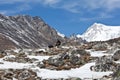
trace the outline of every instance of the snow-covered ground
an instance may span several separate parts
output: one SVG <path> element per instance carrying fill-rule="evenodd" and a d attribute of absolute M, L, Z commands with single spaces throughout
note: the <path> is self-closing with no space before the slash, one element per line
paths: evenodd
<path fill-rule="evenodd" d="M 104 52 L 106 51 L 96 51 L 88 50 L 86 51 L 90 52 L 91 56 L 94 57 L 101 57 L 105 55 L 111 55 L 113 54 L 108 54 Z"/>
<path fill-rule="evenodd" d="M 38 70 L 37 74 L 39 74 L 37 75 L 43 78 L 43 79 L 46 78 L 56 79 L 60 78 L 64 78 L 77 77 L 84 79 L 87 78 L 92 80 L 92 78 L 100 78 L 104 76 L 104 75 L 108 75 L 112 73 L 113 72 L 96 72 L 90 71 L 90 66 L 92 66 L 96 64 L 94 63 L 88 63 L 83 66 L 79 68 L 68 70 L 56 71 L 44 69 L 36 69 Z"/>
<path fill-rule="evenodd" d="M 13 55 L 9 55 L 11 56 L 5 56 L 4 58 L 0 59 L 0 62 L 4 64 L 0 64 L 0 69 L 10 69 L 8 68 L 19 69 L 28 68 L 34 64 L 26 63 L 22 63 L 12 62 L 4 61 L 3 59 L 7 58 L 7 57 L 11 58 L 9 57 L 16 57 Z M 39 60 L 40 61 L 45 60 L 43 59 L 48 59 L 50 57 L 48 56 L 28 56 L 30 59 L 34 58 Z"/>
<path fill-rule="evenodd" d="M 47 59 L 51 56 L 27 56 L 31 59 L 34 58 L 39 60 L 40 61 L 45 60 L 43 59 Z"/>
<path fill-rule="evenodd" d="M 8 68 L 19 69 L 28 68 L 32 69 L 37 72 L 37 75 L 42 78 L 45 79 L 47 78 L 52 79 L 64 78 L 77 77 L 87 80 L 92 80 L 92 78 L 100 78 L 104 76 L 104 75 L 108 75 L 112 73 L 113 72 L 95 72 L 90 70 L 90 67 L 96 64 L 95 63 L 95 62 L 88 63 L 79 68 L 69 70 L 65 70 L 57 71 L 55 70 L 41 69 L 36 66 L 37 65 L 33 63 L 33 64 L 28 63 L 24 63 L 10 62 L 5 61 L 2 59 L 0 59 L 0 63 L 1 62 L 4 64 L 0 64 L 0 69 L 10 69 Z M 96 57 L 100 57 L 104 55 L 108 55 L 101 51 L 95 51 L 87 50 L 90 52 L 91 56 Z M 32 56 L 28 55 L 29 58 L 35 58 L 39 60 L 40 61 L 44 60 L 42 59 L 47 59 L 51 56 Z M 10 56 L 8 57 L 15 57 L 12 55 Z M 37 67 L 32 67 L 33 65 Z"/>
<path fill-rule="evenodd" d="M 5 64 L 0 64 L 0 69 L 11 69 L 9 68 L 16 69 L 21 69 L 26 68 L 32 64 L 29 64 L 25 63 L 27 64 L 23 63 L 12 62 L 8 62 L 4 61 L 3 63 Z"/>

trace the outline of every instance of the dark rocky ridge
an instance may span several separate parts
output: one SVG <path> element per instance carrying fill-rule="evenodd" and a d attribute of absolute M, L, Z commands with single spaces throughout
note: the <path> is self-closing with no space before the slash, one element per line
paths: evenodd
<path fill-rule="evenodd" d="M 56 30 L 52 28 L 47 24 L 40 18 L 36 16 L 37 17 L 32 17 L 28 15 L 24 15 L 12 16 L 5 16 L 1 14 L 0 15 L 0 37 L 4 35 L 4 37 L 7 37 L 3 39 L 1 37 L 2 44 L 8 45 L 9 44 L 13 47 L 2 47 L 2 46 L 1 44 L 0 49 L 9 49 L 14 47 L 21 48 L 39 48 L 48 46 L 50 44 L 54 44 L 54 42 L 58 39 L 62 41 L 65 39 L 63 38 L 62 37 L 58 35 Z M 7 39 L 7 43 L 6 41 Z"/>

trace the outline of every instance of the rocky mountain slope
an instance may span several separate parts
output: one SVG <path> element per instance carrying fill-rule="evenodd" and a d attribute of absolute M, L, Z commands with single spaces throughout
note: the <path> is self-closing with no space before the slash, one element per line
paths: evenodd
<path fill-rule="evenodd" d="M 41 19 L 42 18 L 36 17 L 32 17 L 28 15 L 24 15 L 10 16 L 5 16 L 1 14 L 0 15 L 0 41 L 1 43 L 0 48 L 2 49 L 17 48 L 15 47 L 20 48 L 36 48 L 45 47 L 51 44 L 54 44 L 55 40 L 56 42 L 58 38 L 60 40 L 64 40 L 64 39 L 56 30 L 52 28 Z"/>
<path fill-rule="evenodd" d="M 120 38 L 116 38 L 108 41 L 99 41 L 87 43 L 79 45 L 69 46 L 62 46 L 44 49 L 18 49 L 10 50 L 0 51 L 0 80 L 51 80 L 76 80 L 120 80 L 120 56 Z"/>
<path fill-rule="evenodd" d="M 120 37 L 120 26 L 107 26 L 99 23 L 95 23 L 89 28 L 88 28 L 86 32 L 81 35 L 77 35 L 78 37 L 82 37 L 84 39 L 88 41 L 104 41 L 115 38 Z"/>

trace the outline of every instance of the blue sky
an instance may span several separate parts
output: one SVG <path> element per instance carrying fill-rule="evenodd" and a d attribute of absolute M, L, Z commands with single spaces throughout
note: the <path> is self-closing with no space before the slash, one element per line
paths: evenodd
<path fill-rule="evenodd" d="M 108 25 L 113 25 L 115 26 L 120 25 L 120 0 L 0 0 L 0 13 L 7 15 L 14 15 L 25 14 L 33 16 L 39 16 L 47 23 L 52 27 L 56 29 L 60 32 L 68 36 L 74 33 L 77 34 L 81 34 L 90 26 L 94 23 L 96 22 L 98 23 L 102 23 Z"/>

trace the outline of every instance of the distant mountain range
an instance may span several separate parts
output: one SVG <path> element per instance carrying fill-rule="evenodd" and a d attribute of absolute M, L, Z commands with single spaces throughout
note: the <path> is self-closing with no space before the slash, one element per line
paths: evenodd
<path fill-rule="evenodd" d="M 44 22 L 41 18 L 36 16 L 34 17 L 27 15 L 8 16 L 7 16 L 0 14 L 0 50 L 3 49 L 20 48 L 40 48 L 47 47 L 49 45 L 54 45 L 57 40 L 64 41 L 65 43 L 65 40 L 70 40 L 71 42 L 71 38 L 66 38 L 65 35 L 60 33 L 54 29 Z M 87 42 L 94 41 L 105 41 L 111 39 L 120 37 L 120 26 L 107 26 L 99 23 L 95 23 L 90 27 L 88 28 L 86 32 L 81 35 L 77 35 L 77 37 L 78 38 L 74 37 L 75 38 L 74 42 L 77 39 L 80 39 L 76 41 L 80 41 L 79 42 L 85 41 L 89 41 Z"/>
<path fill-rule="evenodd" d="M 105 41 L 111 39 L 117 38 L 120 37 L 120 26 L 109 26 L 102 24 L 98 23 L 94 23 L 91 27 L 88 28 L 86 32 L 81 35 L 77 35 L 77 37 L 81 37 L 83 39 L 89 41 L 87 42 L 94 41 Z"/>
<path fill-rule="evenodd" d="M 62 41 L 64 40 L 64 35 L 61 34 L 47 24 L 39 17 L 35 16 L 36 17 L 32 17 L 28 15 L 24 15 L 10 16 L 5 16 L 1 14 L 0 15 L 0 49 L 4 49 L 17 48 L 38 48 L 45 47 L 51 44 L 54 44 L 58 39 Z"/>

